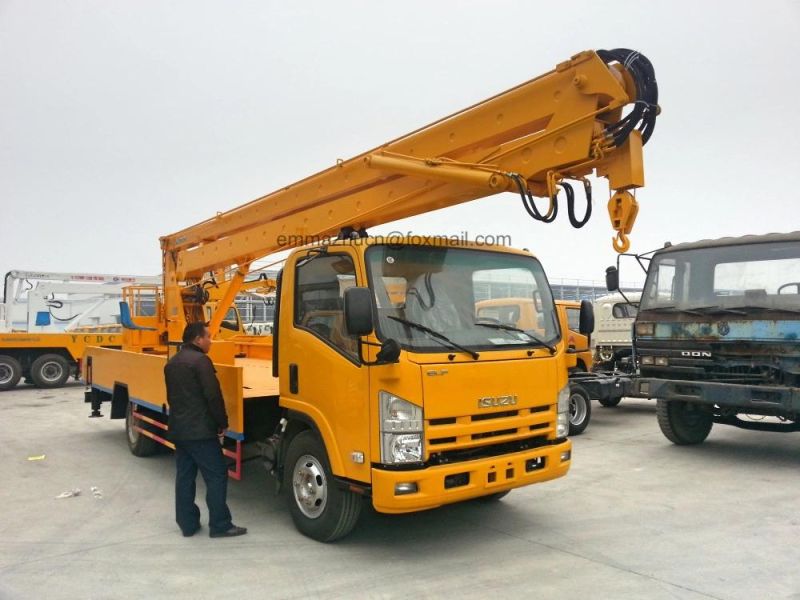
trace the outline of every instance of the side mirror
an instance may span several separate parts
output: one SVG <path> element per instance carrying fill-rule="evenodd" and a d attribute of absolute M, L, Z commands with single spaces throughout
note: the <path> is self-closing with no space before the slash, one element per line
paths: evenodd
<path fill-rule="evenodd" d="M 617 267 L 611 266 L 606 269 L 606 284 L 607 290 L 611 292 L 619 290 L 619 273 Z"/>
<path fill-rule="evenodd" d="M 582 300 L 579 316 L 579 333 L 583 335 L 591 335 L 594 329 L 595 321 L 592 302 L 586 300 Z"/>
<path fill-rule="evenodd" d="M 380 349 L 377 354 L 376 357 L 378 363 L 394 363 L 398 361 L 401 350 L 400 344 L 394 338 L 389 338 L 383 342 Z"/>
<path fill-rule="evenodd" d="M 367 287 L 352 287 L 345 290 L 344 297 L 344 311 L 345 325 L 348 333 L 357 336 L 362 336 L 367 335 L 373 331 L 373 299 L 372 292 Z"/>

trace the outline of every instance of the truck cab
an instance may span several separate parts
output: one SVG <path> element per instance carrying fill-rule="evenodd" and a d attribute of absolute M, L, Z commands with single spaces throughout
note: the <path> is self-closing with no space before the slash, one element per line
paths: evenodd
<path fill-rule="evenodd" d="M 578 301 L 562 300 L 556 300 L 556 306 L 562 333 L 566 336 L 567 352 L 567 367 L 570 373 L 575 372 L 590 372 L 593 367 L 593 354 L 591 348 L 592 332 L 586 332 L 582 333 L 580 323 L 582 303 Z"/>
<path fill-rule="evenodd" d="M 617 370 L 627 373 L 631 373 L 635 370 L 632 355 L 632 337 L 634 321 L 638 310 L 638 303 L 641 296 L 640 292 L 625 292 L 624 296 L 619 293 L 613 293 L 596 299 L 593 304 L 596 324 L 592 337 L 593 347 L 593 360 L 596 369 L 603 371 L 612 371 Z"/>
<path fill-rule="evenodd" d="M 635 346 L 642 377 L 636 381 L 636 393 L 657 399 L 659 423 L 666 437 L 677 444 L 697 444 L 707 437 L 714 422 L 767 431 L 796 431 L 800 415 L 800 361 L 797 344 L 800 336 L 800 232 L 701 241 L 665 247 L 653 254 L 635 324 Z"/>
<path fill-rule="evenodd" d="M 569 467 L 566 415 L 567 384 L 563 342 L 552 297 L 541 264 L 527 253 L 506 248 L 490 248 L 459 245 L 371 244 L 368 238 L 292 254 L 282 273 L 274 368 L 280 379 L 280 402 L 290 413 L 309 415 L 321 433 L 335 473 L 370 486 L 373 506 L 381 512 L 407 512 L 489 494 L 502 494 L 515 487 L 563 475 Z M 541 319 L 510 329 L 499 317 L 481 314 L 479 297 L 487 282 L 531 299 L 539 298 Z"/>

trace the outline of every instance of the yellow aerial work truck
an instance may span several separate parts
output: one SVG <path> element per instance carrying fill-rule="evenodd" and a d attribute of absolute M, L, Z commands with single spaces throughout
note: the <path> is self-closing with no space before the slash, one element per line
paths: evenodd
<path fill-rule="evenodd" d="M 98 416 L 103 401 L 111 401 L 111 418 L 125 418 L 129 445 L 135 455 L 151 454 L 158 442 L 169 445 L 163 367 L 178 349 L 185 324 L 207 318 L 206 306 L 214 298 L 209 327 L 216 339 L 211 350 L 230 419 L 224 450 L 233 460 L 232 476 L 240 477 L 243 452 L 257 452 L 285 489 L 292 518 L 301 533 L 326 542 L 345 536 L 355 526 L 364 500 L 383 513 L 413 512 L 472 498 L 499 498 L 514 488 L 563 476 L 570 466 L 566 346 L 544 270 L 529 251 L 421 236 L 387 239 L 365 233 L 368 227 L 506 191 L 517 192 L 530 216 L 548 222 L 557 216 L 559 190 L 566 198 L 570 221 L 580 227 L 590 216 L 576 217 L 572 179 L 591 192 L 587 176 L 594 172 L 608 178 L 612 192 L 609 207 L 618 251 L 625 251 L 637 206 L 630 190 L 643 185 L 642 146 L 652 132 L 658 108 L 653 69 L 645 57 L 628 50 L 582 52 L 544 75 L 292 185 L 162 239 L 164 283 L 156 290 L 157 310 L 150 316 L 137 312 L 139 287 L 125 290 L 130 309 L 121 350 L 90 348 L 86 355 L 86 400 Z M 250 285 L 252 262 L 294 245 L 277 279 L 274 337 L 218 336 L 237 291 Z M 540 318 L 521 327 L 509 326 L 476 310 L 488 283 L 536 300 Z M 544 208 L 537 207 L 534 196 L 545 197 Z"/>

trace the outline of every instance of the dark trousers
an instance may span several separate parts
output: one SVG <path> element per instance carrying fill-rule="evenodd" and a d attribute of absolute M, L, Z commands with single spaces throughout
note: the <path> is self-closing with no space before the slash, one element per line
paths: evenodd
<path fill-rule="evenodd" d="M 195 503 L 196 489 L 196 477 L 199 468 L 207 488 L 206 501 L 209 512 L 209 528 L 212 533 L 224 532 L 232 527 L 232 518 L 226 500 L 228 475 L 222 449 L 217 439 L 191 441 L 176 441 L 176 478 L 175 497 L 176 521 L 183 532 L 193 532 L 200 526 L 200 510 Z"/>

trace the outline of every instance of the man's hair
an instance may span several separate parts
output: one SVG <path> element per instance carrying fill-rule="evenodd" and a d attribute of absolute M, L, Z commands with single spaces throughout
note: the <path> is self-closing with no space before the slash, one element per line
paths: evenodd
<path fill-rule="evenodd" d="M 182 338 L 184 344 L 192 343 L 196 338 L 204 335 L 204 331 L 206 327 L 206 324 L 202 322 L 194 322 L 188 324 L 184 330 Z"/>

